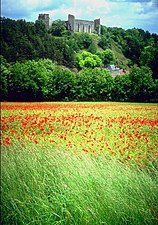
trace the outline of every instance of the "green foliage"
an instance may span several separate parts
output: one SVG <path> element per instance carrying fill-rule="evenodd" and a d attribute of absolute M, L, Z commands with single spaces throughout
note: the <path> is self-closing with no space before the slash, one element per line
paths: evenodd
<path fill-rule="evenodd" d="M 93 42 L 92 37 L 90 34 L 86 33 L 77 33 L 79 34 L 75 34 L 75 36 L 77 40 L 77 44 L 79 48 L 79 49 L 83 50 L 84 49 L 88 49 L 92 43 Z"/>
<path fill-rule="evenodd" d="M 98 44 L 103 50 L 107 49 L 108 45 L 108 41 L 106 37 L 102 36 Z"/>
<path fill-rule="evenodd" d="M 1 18 L 1 34 L 0 38 L 1 44 L 1 55 L 9 62 L 17 62 L 15 61 L 23 62 L 26 60 L 35 60 L 48 58 L 59 64 L 71 68 L 75 67 L 75 54 L 85 50 L 95 54 L 99 51 L 103 53 L 106 50 L 110 49 L 115 54 L 117 67 L 124 68 L 131 67 L 136 64 L 143 66 L 147 66 L 152 70 L 154 79 L 158 78 L 158 66 L 157 62 L 158 58 L 158 34 L 150 34 L 147 30 L 146 32 L 141 29 L 129 29 L 126 31 L 121 28 L 108 28 L 104 26 L 101 26 L 101 35 L 97 35 L 86 33 L 73 33 L 67 30 L 65 21 L 57 20 L 53 22 L 52 27 L 48 32 L 45 25 L 41 20 L 34 21 L 36 23 L 28 22 L 24 20 L 14 20 L 3 18 Z M 105 58 L 104 65 L 106 65 L 115 60 L 109 59 L 107 55 Z M 87 59 L 87 65 L 90 66 L 92 60 Z M 93 61 L 92 65 L 94 65 Z"/>
<path fill-rule="evenodd" d="M 66 29 L 65 22 L 60 20 L 54 21 L 49 35 L 44 23 L 38 20 L 34 23 L 23 20 L 14 20 L 1 18 L 1 34 L 0 38 L 1 44 L 1 92 L 1 100 L 27 101 L 48 100 L 106 100 L 129 101 L 158 101 L 157 90 L 158 64 L 158 34 L 151 34 L 140 29 L 129 29 L 126 31 L 121 28 L 108 28 L 101 25 L 101 35 L 98 36 L 86 33 L 72 33 Z M 118 76 L 114 78 L 107 74 L 106 70 L 95 68 L 109 65 L 110 64 L 117 64 L 119 68 L 132 68 L 129 75 L 122 76 Z M 73 70 L 84 69 L 77 75 L 64 67 L 72 68 Z M 135 67 L 131 67 L 136 64 L 142 67 Z M 52 62 L 62 66 L 55 66 Z"/>
<path fill-rule="evenodd" d="M 153 101 L 154 102 L 158 102 L 158 79 L 156 79 L 154 83 L 155 86 L 154 87 L 152 94 L 151 103 Z"/>
<path fill-rule="evenodd" d="M 107 28 L 110 35 L 111 39 L 113 39 L 116 44 L 120 49 L 123 52 L 124 56 L 130 60 L 130 67 L 135 64 L 137 64 L 143 66 L 147 66 L 152 69 L 153 74 L 153 78 L 157 78 L 158 70 L 157 64 L 156 62 L 158 57 L 157 55 L 158 47 L 157 42 L 158 44 L 158 35 L 156 34 L 151 34 L 147 31 L 145 32 L 144 30 L 140 29 L 128 29 L 126 32 L 124 29 L 120 28 Z M 149 50 L 150 54 L 146 52 L 146 47 L 147 47 L 150 46 L 152 47 Z M 145 58 L 145 54 L 146 56 L 148 55 L 149 56 L 149 61 L 148 59 L 144 60 Z M 152 55 L 153 47 L 155 50 L 153 51 L 157 51 Z M 150 61 L 150 60 L 153 56 L 153 61 Z M 145 61 L 147 60 L 148 62 Z"/>
<path fill-rule="evenodd" d="M 152 73 L 150 69 L 147 67 L 143 67 L 139 68 L 137 67 L 133 67 L 129 74 L 129 78 L 131 82 L 131 86 L 130 90 L 131 98 L 132 101 L 149 101 L 151 97 L 155 86 L 154 81 L 152 77 Z"/>
<path fill-rule="evenodd" d="M 47 99 L 52 101 L 53 100 L 57 101 L 64 100 L 64 101 L 73 100 L 74 98 L 73 93 L 74 95 L 75 78 L 75 74 L 68 69 L 63 67 L 59 67 L 57 66 L 53 68 L 49 81 L 48 88 L 48 94 Z"/>
<path fill-rule="evenodd" d="M 45 57 L 49 56 L 48 59 L 50 56 L 50 52 L 52 43 L 51 37 L 48 34 L 45 25 L 42 21 L 36 21 L 35 24 L 21 20 L 16 21 L 9 19 L 2 18 L 1 23 L 1 44 L 2 42 L 1 49 L 1 53 L 7 60 L 9 62 L 23 61 L 27 59 L 36 59 Z M 47 52 L 48 47 L 50 50 Z"/>
<path fill-rule="evenodd" d="M 123 29 L 121 28 L 117 28 L 116 27 L 112 28 L 107 28 L 108 34 L 109 35 L 111 40 L 110 41 L 111 44 L 112 40 L 116 43 L 115 44 L 119 46 L 120 48 L 120 49 L 124 51 L 124 50 L 126 43 L 125 37 L 126 33 L 127 32 Z"/>
<path fill-rule="evenodd" d="M 9 83 L 8 85 L 10 73 L 9 65 L 2 55 L 0 55 L 0 101 L 6 100 L 8 96 L 8 89 Z"/>
<path fill-rule="evenodd" d="M 81 68 L 87 67 L 90 68 L 98 67 L 102 65 L 102 60 L 96 55 L 86 51 L 81 52 L 83 53 L 78 53 L 76 57 L 76 62 L 78 67 Z"/>
<path fill-rule="evenodd" d="M 36 20 L 35 23 L 35 30 L 36 34 L 40 35 L 42 37 L 43 35 L 44 37 L 47 32 L 46 26 L 42 20 Z"/>
<path fill-rule="evenodd" d="M 156 46 L 152 45 L 148 45 L 150 46 L 146 46 L 142 52 L 140 56 L 140 65 L 149 67 L 153 72 L 154 74 L 154 78 L 158 78 L 158 44 L 157 46 L 155 45 Z"/>
<path fill-rule="evenodd" d="M 104 36 L 108 34 L 107 27 L 102 25 L 101 26 L 101 33 L 100 31 L 101 35 L 103 35 Z"/>
<path fill-rule="evenodd" d="M 92 42 L 89 47 L 88 50 L 90 53 L 95 54 L 97 52 L 97 48 L 95 44 L 93 43 L 95 42 Z"/>
<path fill-rule="evenodd" d="M 110 47 L 111 43 L 110 34 L 107 28 L 108 27 L 106 27 L 102 25 L 101 28 L 101 35 L 99 43 L 98 42 L 99 47 L 100 47 L 104 50 L 105 50 Z"/>
<path fill-rule="evenodd" d="M 76 99 L 79 100 L 83 101 L 90 100 L 97 100 L 104 101 L 111 100 L 112 96 L 113 83 L 113 79 L 110 73 L 106 70 L 104 70 L 99 68 L 91 69 L 85 68 L 87 69 L 82 70 L 77 77 L 76 90 Z"/>
<path fill-rule="evenodd" d="M 64 21 L 58 20 L 54 20 L 52 24 L 49 32 L 54 36 L 63 36 L 66 31 L 66 25 Z"/>
<path fill-rule="evenodd" d="M 73 52 L 78 52 L 79 51 L 79 47 L 77 41 L 77 40 L 72 34 L 67 41 L 67 45 L 75 51 Z"/>
<path fill-rule="evenodd" d="M 133 64 L 138 63 L 141 52 L 143 49 L 144 42 L 142 34 L 140 33 L 138 29 L 129 29 L 125 32 L 122 28 L 114 28 L 113 31 L 113 39 L 121 45 L 124 55 L 128 58 L 132 60 Z"/>
<path fill-rule="evenodd" d="M 59 37 L 55 38 L 53 36 L 53 42 L 52 57 L 53 61 L 59 63 L 57 64 L 63 65 L 69 67 L 73 67 L 75 62 L 75 53 L 72 47 L 68 45 L 63 37 Z"/>
<path fill-rule="evenodd" d="M 130 96 L 131 96 L 130 92 L 131 86 L 131 80 L 129 79 L 129 75 L 127 74 L 123 76 L 116 76 L 114 79 L 114 88 L 112 94 L 114 102 L 115 101 L 124 101 L 122 102 L 130 101 Z"/>
<path fill-rule="evenodd" d="M 13 65 L 11 69 L 10 83 L 9 92 L 9 100 L 15 100 L 13 101 L 20 100 L 29 101 L 42 100 L 46 98 L 48 94 L 48 90 L 47 87 L 53 66 L 52 62 L 49 60 L 41 60 L 37 61 L 31 60 L 33 61 L 27 61 L 24 63 L 20 63 L 18 62 Z"/>
<path fill-rule="evenodd" d="M 70 100 L 87 101 L 107 101 L 111 100 L 118 101 L 143 101 L 141 102 L 149 101 L 156 102 L 158 99 L 158 82 L 153 80 L 151 70 L 147 67 L 133 67 L 129 74 L 124 75 L 113 78 L 111 74 L 107 69 L 95 68 L 92 67 L 97 64 L 91 64 L 98 61 L 98 56 L 97 56 L 85 51 L 86 52 L 82 52 L 82 59 L 78 62 L 83 63 L 83 69 L 78 73 L 74 73 L 67 68 L 56 65 L 49 59 L 29 60 L 22 63 L 18 62 L 10 66 L 2 56 L 1 59 L 1 100 L 18 101 L 58 101 L 62 100 L 66 101 Z M 77 56 L 81 58 L 81 55 Z M 92 54 L 93 58 L 90 58 Z"/>
<path fill-rule="evenodd" d="M 98 51 L 98 56 L 101 58 L 104 65 L 105 66 L 115 63 L 115 56 L 114 52 L 110 49 L 106 49 L 106 50 L 99 52 Z"/>

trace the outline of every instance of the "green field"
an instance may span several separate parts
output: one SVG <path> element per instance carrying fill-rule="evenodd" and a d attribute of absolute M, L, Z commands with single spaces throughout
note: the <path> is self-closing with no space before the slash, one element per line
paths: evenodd
<path fill-rule="evenodd" d="M 2 103 L 1 128 L 1 174 L 2 179 L 1 186 L 1 195 L 2 209 L 1 224 L 8 225 L 35 225 L 127 225 L 158 225 L 158 159 L 157 161 L 158 151 L 157 137 L 158 131 L 158 106 L 154 104 L 114 103 Z"/>

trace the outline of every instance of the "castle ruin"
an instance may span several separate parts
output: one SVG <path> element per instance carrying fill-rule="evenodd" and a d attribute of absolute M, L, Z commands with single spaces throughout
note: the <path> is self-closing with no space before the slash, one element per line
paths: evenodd
<path fill-rule="evenodd" d="M 95 19 L 94 21 L 90 21 L 86 20 L 75 19 L 75 16 L 69 14 L 68 17 L 67 25 L 68 29 L 69 30 L 73 32 L 83 32 L 92 33 L 96 32 L 96 33 L 100 34 L 100 19 Z"/>
<path fill-rule="evenodd" d="M 93 21 L 85 20 L 75 19 L 75 16 L 69 14 L 68 17 L 68 21 L 65 21 L 66 25 L 67 25 L 67 29 L 73 32 L 78 32 L 95 33 L 100 34 L 100 30 L 101 26 L 100 23 L 100 19 L 96 19 Z M 47 29 L 51 28 L 50 27 L 50 21 L 49 14 L 39 14 L 38 19 L 38 20 L 42 20 L 45 24 Z"/>
<path fill-rule="evenodd" d="M 50 21 L 49 14 L 39 14 L 38 19 L 39 20 L 43 21 L 46 26 L 47 29 L 51 28 L 50 27 Z"/>

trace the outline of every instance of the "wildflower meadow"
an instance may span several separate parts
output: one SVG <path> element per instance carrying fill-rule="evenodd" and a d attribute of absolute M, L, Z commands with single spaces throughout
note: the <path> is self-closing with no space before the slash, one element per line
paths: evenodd
<path fill-rule="evenodd" d="M 13 103 L 3 102 L 1 105 L 1 171 L 2 175 L 1 190 L 2 214 L 1 219 L 1 223 L 5 225 L 60 225 L 150 225 L 154 225 L 158 224 L 158 116 L 158 108 L 157 104 L 138 103 L 90 102 L 74 103 L 54 102 L 49 102 Z"/>

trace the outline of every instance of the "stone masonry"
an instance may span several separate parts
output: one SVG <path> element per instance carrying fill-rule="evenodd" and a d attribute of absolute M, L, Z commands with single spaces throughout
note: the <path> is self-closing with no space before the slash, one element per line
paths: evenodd
<path fill-rule="evenodd" d="M 68 25 L 68 30 L 75 32 L 83 32 L 92 33 L 96 32 L 96 33 L 100 34 L 100 19 L 95 19 L 97 20 L 91 21 L 85 20 L 75 19 L 75 16 L 69 14 L 68 16 L 67 27 Z"/>
<path fill-rule="evenodd" d="M 100 19 L 96 19 L 93 21 L 85 20 L 75 19 L 75 16 L 69 14 L 68 17 L 68 21 L 65 21 L 68 29 L 69 30 L 73 32 L 78 32 L 95 33 L 100 34 L 100 27 L 101 27 L 100 23 Z M 50 27 L 50 21 L 49 14 L 39 14 L 38 19 L 38 20 L 42 20 L 45 24 L 47 29 L 51 28 Z"/>

